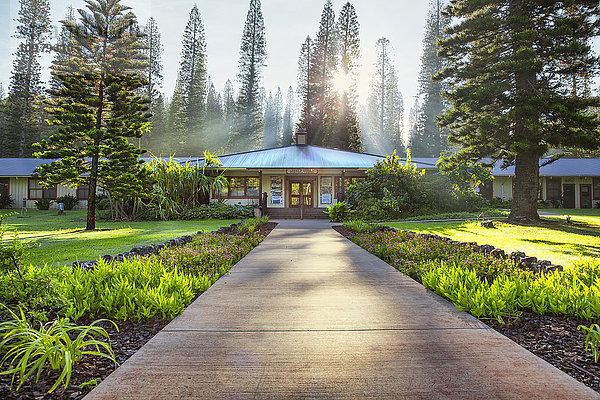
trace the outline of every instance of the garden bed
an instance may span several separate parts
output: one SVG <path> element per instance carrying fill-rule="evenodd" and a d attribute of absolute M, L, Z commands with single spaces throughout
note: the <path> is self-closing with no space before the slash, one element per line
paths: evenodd
<path fill-rule="evenodd" d="M 574 316 L 539 315 L 526 310 L 510 310 L 513 316 L 504 316 L 501 322 L 493 318 L 481 317 L 480 319 L 489 326 L 594 390 L 600 392 L 600 364 L 596 364 L 591 351 L 585 351 L 585 341 L 586 333 L 576 330 L 579 325 L 589 326 L 591 322 Z M 471 264 L 475 262 L 489 262 L 492 267 L 476 269 L 478 277 L 482 280 L 492 281 L 498 276 L 512 273 L 501 261 L 476 257 L 465 256 L 469 247 L 459 243 L 453 243 L 431 239 L 419 234 L 408 234 L 405 244 L 399 245 L 394 231 L 387 232 L 389 236 L 369 239 L 369 235 L 383 235 L 387 233 L 361 234 L 342 226 L 334 226 L 335 230 L 353 241 L 419 282 L 434 266 L 431 260 L 437 257 L 445 258 L 445 262 L 450 263 L 453 257 L 451 253 L 455 250 L 461 264 Z M 531 276 L 532 272 L 516 270 L 515 274 L 523 273 L 525 277 Z M 424 253 L 432 255 L 430 259 L 423 257 Z M 395 247 L 392 251 L 385 251 L 386 247 Z"/>
<path fill-rule="evenodd" d="M 45 368 L 37 384 L 34 379 L 28 379 L 18 391 L 14 390 L 18 382 L 18 378 L 11 391 L 11 376 L 0 374 L 0 399 L 14 400 L 37 399 L 81 399 L 102 380 L 115 370 L 115 365 L 110 359 L 86 356 L 75 365 L 69 386 L 65 390 L 63 383 L 51 395 L 45 392 L 53 385 L 60 373 Z M 236 240 L 243 240 L 244 234 L 240 233 L 238 227 L 234 225 L 223 229 L 205 238 L 198 237 L 202 246 L 193 243 L 168 250 L 176 263 L 182 262 L 184 271 L 194 271 L 194 264 L 201 260 L 206 262 L 205 267 L 197 269 L 195 273 L 210 277 L 206 282 L 202 281 L 202 287 L 209 287 L 217 278 L 215 271 L 221 275 L 225 270 L 216 271 L 214 266 L 219 264 L 219 260 L 213 260 L 212 254 L 225 258 L 225 263 L 229 265 L 226 270 L 244 255 L 231 253 L 231 247 L 235 246 Z M 109 333 L 116 360 L 120 365 L 130 357 L 172 320 L 172 318 L 161 318 L 159 311 L 153 319 L 139 322 L 134 322 L 140 317 L 129 313 L 126 321 L 117 321 L 119 332 L 109 322 L 100 324 Z M 251 244 L 258 244 L 277 224 L 270 221 L 252 229 L 247 241 Z M 209 259 L 204 255 L 200 256 L 185 247 L 190 245 L 190 249 L 204 248 L 205 245 L 210 247 L 207 252 Z M 78 326 L 93 323 L 93 318 L 89 318 L 86 311 L 77 322 Z M 109 268 L 104 268 L 104 263 L 99 264 L 102 274 L 113 271 Z M 223 237 L 223 245 L 219 246 L 214 237 Z M 169 256 L 161 255 L 151 257 L 160 257 L 166 264 Z M 201 291 L 196 291 L 188 304 L 200 295 Z M 105 312 L 96 310 L 96 316 L 102 318 Z M 251 250 L 249 246 L 244 245 L 244 249 L 238 249 L 244 252 Z M 79 274 L 93 274 L 93 271 L 80 271 Z M 95 283 L 104 284 L 103 280 Z"/>

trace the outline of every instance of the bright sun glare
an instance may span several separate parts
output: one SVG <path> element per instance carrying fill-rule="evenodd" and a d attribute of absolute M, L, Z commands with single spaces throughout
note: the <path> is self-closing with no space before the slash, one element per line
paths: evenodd
<path fill-rule="evenodd" d="M 352 84 L 352 76 L 341 71 L 339 71 L 334 75 L 333 80 L 333 89 L 340 94 L 349 91 Z"/>

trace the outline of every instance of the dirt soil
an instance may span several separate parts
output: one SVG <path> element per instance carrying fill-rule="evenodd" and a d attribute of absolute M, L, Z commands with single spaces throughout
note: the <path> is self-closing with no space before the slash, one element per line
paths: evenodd
<path fill-rule="evenodd" d="M 60 374 L 59 371 L 44 370 L 37 383 L 31 377 L 18 391 L 14 390 L 19 382 L 14 383 L 11 391 L 11 375 L 0 375 L 0 400 L 30 400 L 34 399 L 55 400 L 76 400 L 81 399 L 102 380 L 115 370 L 115 365 L 110 360 L 99 357 L 86 356 L 75 365 L 69 386 L 65 390 L 64 385 L 59 386 L 52 394 L 45 394 L 52 386 Z M 117 321 L 119 332 L 109 323 L 102 324 L 109 334 L 117 363 L 122 364 L 163 328 L 168 324 L 171 320 L 160 320 L 141 323 Z M 270 222 L 261 226 L 255 233 L 265 237 L 272 231 L 277 224 Z M 77 324 L 84 325 L 93 322 L 80 320 Z M 225 233 L 236 233 L 233 231 Z M 92 384 L 84 385 L 88 382 Z"/>
<path fill-rule="evenodd" d="M 586 333 L 577 330 L 578 325 L 590 326 L 590 322 L 549 315 L 540 315 L 524 312 L 519 318 L 507 321 L 503 324 L 495 320 L 486 319 L 482 321 L 495 330 L 574 378 L 594 390 L 600 393 L 600 363 L 595 363 L 591 350 L 585 351 L 585 341 Z M 341 226 L 332 227 L 341 234 L 347 237 L 353 232 Z"/>

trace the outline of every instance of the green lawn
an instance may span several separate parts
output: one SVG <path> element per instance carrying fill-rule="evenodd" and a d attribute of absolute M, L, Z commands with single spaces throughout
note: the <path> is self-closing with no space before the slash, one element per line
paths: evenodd
<path fill-rule="evenodd" d="M 30 210 L 26 218 L 21 218 L 14 216 L 8 218 L 3 222 L 10 228 L 18 228 L 19 238 L 36 242 L 41 246 L 31 250 L 24 262 L 37 265 L 89 260 L 95 259 L 104 254 L 115 254 L 129 250 L 133 247 L 137 246 L 157 243 L 202 230 L 211 231 L 240 221 L 238 220 L 216 220 L 119 222 L 97 221 L 97 231 L 85 232 L 85 225 L 86 211 L 67 211 L 65 215 L 59 216 L 55 210 L 46 211 Z M 1 214 L 6 214 L 8 210 L 2 210 Z"/>
<path fill-rule="evenodd" d="M 581 256 L 600 258 L 600 210 L 595 209 L 579 210 L 542 210 L 562 215 L 558 216 L 543 216 L 544 220 L 551 221 L 540 226 L 524 226 L 495 222 L 496 229 L 482 228 L 478 222 L 463 222 L 459 221 L 427 223 L 408 223 L 398 222 L 385 224 L 401 229 L 419 232 L 437 234 L 462 241 L 474 241 L 480 244 L 489 244 L 509 252 L 514 251 L 524 251 L 527 255 L 534 256 L 540 259 L 546 259 L 558 264 L 568 266 Z M 565 215 L 571 216 L 572 223 L 566 224 Z"/>

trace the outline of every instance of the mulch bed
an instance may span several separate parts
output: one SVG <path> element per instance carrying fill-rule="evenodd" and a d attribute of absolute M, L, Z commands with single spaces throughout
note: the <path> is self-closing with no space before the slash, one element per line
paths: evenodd
<path fill-rule="evenodd" d="M 591 322 L 549 315 L 540 315 L 524 312 L 520 317 L 507 321 L 503 324 L 495 320 L 486 319 L 482 321 L 495 330 L 574 378 L 594 390 L 600 393 L 600 363 L 596 364 L 591 351 L 585 351 L 585 342 L 586 332 L 576 330 L 579 325 L 589 326 Z M 334 230 L 346 237 L 354 233 L 341 226 L 333 226 Z"/>
<path fill-rule="evenodd" d="M 600 393 L 600 363 L 596 364 L 591 351 L 585 351 L 585 332 L 576 330 L 578 325 L 590 326 L 590 322 L 579 321 L 575 319 L 566 319 L 562 317 L 547 315 L 539 315 L 525 312 L 517 319 L 509 321 L 502 324 L 494 320 L 483 320 L 487 325 L 574 378 L 594 390 Z"/>
<path fill-rule="evenodd" d="M 26 400 L 39 399 L 50 400 L 81 399 L 93 389 L 94 385 L 78 387 L 97 378 L 98 383 L 114 371 L 115 367 L 110 360 L 99 357 L 86 356 L 75 365 L 69 386 L 65 390 L 63 385 L 59 386 L 52 394 L 45 394 L 52 386 L 60 374 L 60 371 L 44 371 L 40 377 L 39 381 L 35 384 L 35 377 L 29 379 L 18 391 L 14 390 L 19 382 L 15 382 L 11 391 L 11 375 L 0 375 L 0 400 Z M 100 326 L 105 328 L 110 336 L 113 350 L 118 363 L 122 364 L 170 322 L 170 320 L 160 320 L 141 323 L 118 321 L 119 332 L 109 323 L 104 323 Z M 270 222 L 261 226 L 255 233 L 265 237 L 273 230 L 277 223 Z M 82 325 L 89 324 L 93 321 L 80 320 L 77 324 Z M 235 228 L 227 228 L 226 233 L 236 234 Z"/>

